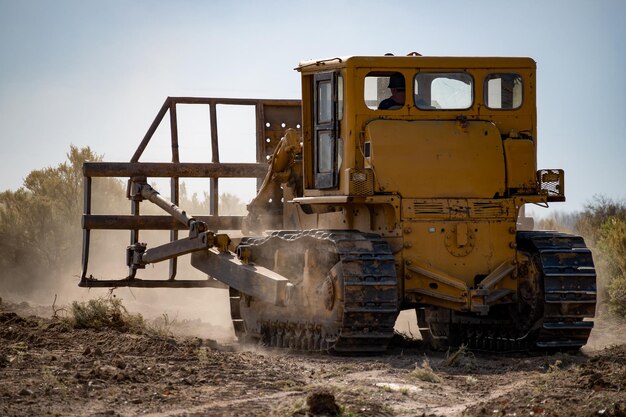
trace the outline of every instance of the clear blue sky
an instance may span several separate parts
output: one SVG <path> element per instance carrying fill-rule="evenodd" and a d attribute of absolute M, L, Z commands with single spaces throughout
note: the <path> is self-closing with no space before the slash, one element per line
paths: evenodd
<path fill-rule="evenodd" d="M 199 96 L 277 98 L 299 98 L 299 76 L 293 69 L 300 60 L 345 55 L 403 54 L 416 50 L 424 55 L 529 56 L 538 61 L 538 94 L 539 168 L 565 168 L 568 203 L 554 205 L 559 210 L 578 210 L 596 193 L 615 198 L 626 198 L 626 24 L 626 0 L 512 1 L 261 1 L 94 1 L 88 0 L 22 1 L 0 0 L 0 190 L 17 189 L 29 171 L 63 162 L 70 145 L 89 146 L 110 161 L 128 161 L 166 96 Z M 205 132 L 191 124 L 187 131 L 199 135 Z M 191 149 L 189 160 L 200 160 L 198 153 Z M 156 148 L 155 158 L 168 159 Z"/>

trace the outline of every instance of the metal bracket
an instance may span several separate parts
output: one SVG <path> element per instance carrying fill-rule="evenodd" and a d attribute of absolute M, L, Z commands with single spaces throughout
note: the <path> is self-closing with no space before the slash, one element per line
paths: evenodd
<path fill-rule="evenodd" d="M 470 297 L 470 311 L 477 313 L 480 315 L 487 315 L 489 311 L 490 307 L 486 303 L 486 298 L 490 293 L 489 289 L 476 288 L 478 289 L 471 289 L 469 293 Z"/>
<path fill-rule="evenodd" d="M 161 245 L 150 249 L 146 249 L 146 243 L 139 243 L 127 247 L 127 264 L 131 270 L 132 277 L 132 271 L 145 268 L 146 264 L 159 262 L 180 256 L 197 251 L 206 250 L 213 246 L 215 240 L 212 232 L 203 232 L 194 237 L 179 240 Z"/>

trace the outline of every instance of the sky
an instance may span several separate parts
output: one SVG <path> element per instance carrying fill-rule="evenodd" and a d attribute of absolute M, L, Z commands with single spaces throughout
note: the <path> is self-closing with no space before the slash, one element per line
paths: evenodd
<path fill-rule="evenodd" d="M 301 60 L 350 55 L 381 55 L 390 52 L 400 56 L 413 51 L 432 56 L 529 56 L 537 62 L 538 168 L 564 168 L 567 201 L 542 210 L 579 211 L 597 194 L 616 199 L 626 199 L 626 24 L 626 0 L 434 1 L 267 1 L 55 0 L 0 1 L 0 190 L 17 189 L 30 171 L 64 162 L 70 146 L 89 147 L 108 161 L 128 161 L 167 96 L 243 97 L 248 98 L 300 98 L 300 76 L 294 69 Z M 252 161 L 255 153 L 249 146 L 255 131 L 252 111 L 224 109 L 218 115 L 235 138 L 220 147 L 222 161 Z M 192 162 L 209 161 L 207 111 L 188 108 L 179 111 L 181 135 L 181 160 Z M 160 132 L 143 160 L 168 160 L 165 132 Z"/>

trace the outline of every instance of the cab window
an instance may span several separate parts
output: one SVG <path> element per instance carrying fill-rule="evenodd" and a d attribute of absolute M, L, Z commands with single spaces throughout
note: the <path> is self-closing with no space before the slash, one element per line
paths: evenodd
<path fill-rule="evenodd" d="M 367 107 L 373 110 L 397 110 L 402 108 L 405 104 L 405 77 L 399 72 L 371 72 L 365 77 L 364 92 L 364 100 Z"/>
<path fill-rule="evenodd" d="M 327 123 L 331 121 L 332 111 L 332 98 L 331 79 L 329 79 L 318 82 L 318 110 L 317 119 L 318 123 Z"/>
<path fill-rule="evenodd" d="M 486 106 L 491 109 L 516 109 L 522 106 L 523 91 L 522 76 L 512 73 L 494 73 L 488 75 L 485 79 L 485 84 L 484 88 L 485 96 L 484 98 Z"/>
<path fill-rule="evenodd" d="M 471 75 L 467 73 L 418 73 L 414 79 L 414 97 L 416 107 L 423 110 L 454 110 L 467 109 L 471 107 L 473 103 L 473 79 Z"/>

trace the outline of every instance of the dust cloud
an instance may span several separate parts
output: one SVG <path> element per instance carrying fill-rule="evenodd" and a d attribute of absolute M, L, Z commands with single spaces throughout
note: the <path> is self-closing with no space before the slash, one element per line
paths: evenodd
<path fill-rule="evenodd" d="M 228 290 L 209 288 L 175 289 L 118 288 L 113 290 L 98 288 L 78 288 L 79 279 L 74 276 L 69 279 L 59 280 L 56 286 L 49 285 L 39 290 L 26 292 L 19 288 L 9 288 L 0 283 L 0 299 L 13 303 L 29 303 L 40 314 L 50 317 L 57 311 L 60 315 L 67 314 L 73 301 L 84 302 L 89 300 L 114 296 L 121 300 L 125 308 L 131 313 L 140 313 L 149 323 L 153 322 L 177 335 L 198 337 L 224 342 L 232 342 L 235 338 L 231 323 Z"/>
<path fill-rule="evenodd" d="M 594 327 L 587 343 L 583 348 L 584 351 L 592 351 L 601 350 L 608 347 L 613 346 L 626 344 L 626 325 L 623 320 L 619 320 L 605 312 L 601 312 L 596 314 L 594 321 Z"/>
<path fill-rule="evenodd" d="M 199 337 L 230 343 L 235 338 L 231 321 L 228 291 L 224 289 L 208 288 L 170 289 L 162 288 L 154 289 L 121 287 L 116 289 L 79 287 L 81 264 L 81 254 L 77 247 L 61 266 L 53 268 L 43 263 L 37 263 L 35 255 L 0 271 L 0 297 L 6 302 L 32 304 L 38 313 L 47 311 L 47 316 L 52 316 L 55 310 L 62 314 L 69 312 L 72 301 L 85 302 L 89 300 L 116 296 L 130 313 L 139 313 L 149 322 L 155 320 L 174 334 Z M 129 239 L 128 231 L 94 231 L 92 235 L 88 274 L 99 279 L 123 279 L 129 274 L 125 262 L 125 254 Z M 206 275 L 200 273 L 190 266 L 189 255 L 179 258 L 177 279 L 206 279 Z M 150 279 L 168 279 L 168 261 L 140 270 L 137 278 Z M 165 242 L 170 236 L 165 233 L 142 232 L 141 240 L 149 242 L 149 247 Z M 57 242 L 60 246 L 68 242 Z M 181 232 L 182 238 L 187 232 Z"/>

